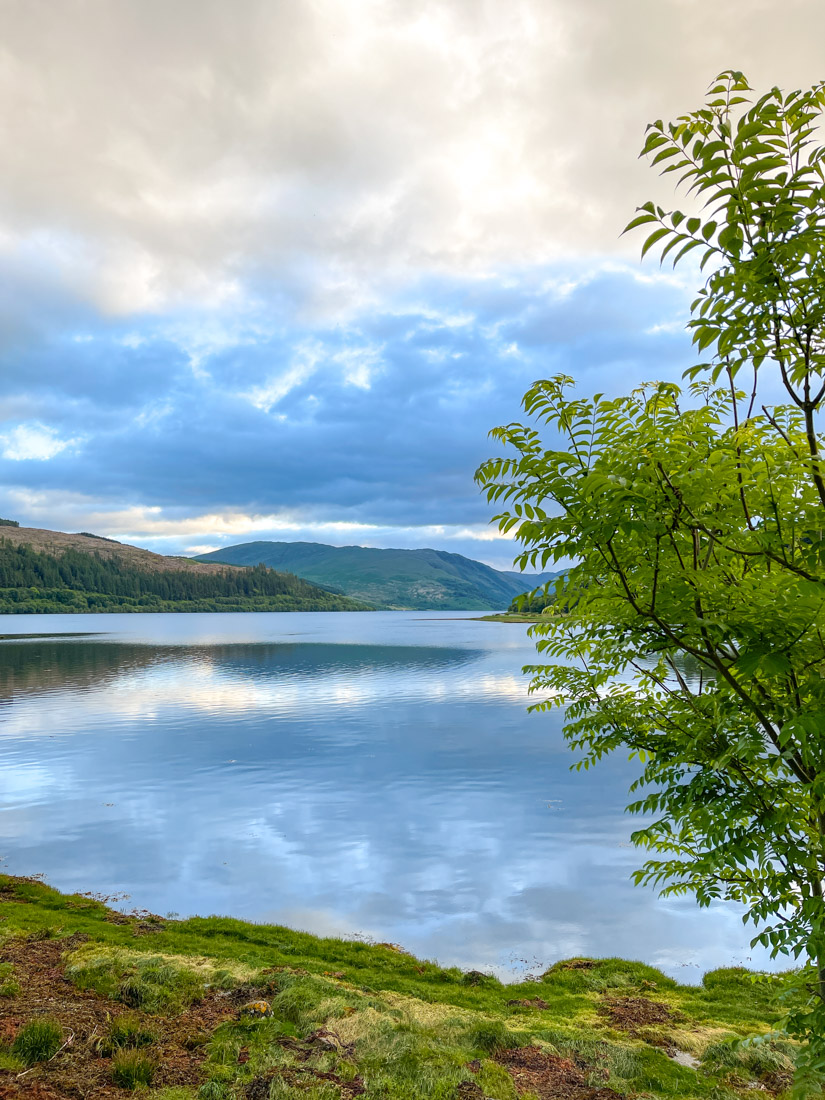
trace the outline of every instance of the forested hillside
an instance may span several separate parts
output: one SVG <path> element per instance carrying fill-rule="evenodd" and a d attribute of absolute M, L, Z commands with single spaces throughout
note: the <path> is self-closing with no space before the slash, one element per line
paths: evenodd
<path fill-rule="evenodd" d="M 250 569 L 228 569 L 208 572 L 183 569 L 142 569 L 115 555 L 107 557 L 69 547 L 57 555 L 4 539 L 0 539 L 0 613 L 15 613 L 141 611 L 326 611 L 367 609 L 367 605 L 324 590 L 294 576 L 258 566 Z"/>
<path fill-rule="evenodd" d="M 506 609 L 513 599 L 556 575 L 551 573 L 534 576 L 496 570 L 485 564 L 460 555 L 432 549 L 387 549 L 355 546 L 339 547 L 316 543 L 259 541 L 224 548 L 198 557 L 199 562 L 220 562 L 242 565 L 264 564 L 272 568 L 287 570 L 313 583 L 331 587 L 381 608 L 464 610 Z"/>

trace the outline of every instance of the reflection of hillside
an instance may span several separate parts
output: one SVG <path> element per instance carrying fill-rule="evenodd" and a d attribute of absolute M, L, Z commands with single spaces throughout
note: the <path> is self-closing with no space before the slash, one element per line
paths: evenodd
<path fill-rule="evenodd" d="M 262 643 L 180 646 L 145 645 L 115 642 L 38 640 L 31 642 L 0 643 L 0 700 L 8 700 L 19 695 L 99 688 L 152 666 L 208 661 L 214 669 L 255 680 L 299 676 L 303 678 L 326 677 L 332 673 L 353 675 L 378 669 L 384 671 L 457 667 L 479 657 L 478 651 L 443 647 L 415 647 L 303 643 L 299 644 Z"/>
<path fill-rule="evenodd" d="M 3 643 L 0 647 L 0 698 L 7 699 L 17 695 L 99 687 L 120 677 L 163 660 L 163 650 L 155 646 L 124 645 L 104 642 L 76 642 L 47 640 L 22 643 Z"/>

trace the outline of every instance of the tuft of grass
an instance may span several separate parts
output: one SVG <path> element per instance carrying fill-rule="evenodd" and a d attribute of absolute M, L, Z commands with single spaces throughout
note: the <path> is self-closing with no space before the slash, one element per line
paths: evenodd
<path fill-rule="evenodd" d="M 502 983 L 496 978 L 493 975 L 474 970 L 470 970 L 462 974 L 461 981 L 463 985 L 478 987 L 496 987 L 501 988 Z"/>
<path fill-rule="evenodd" d="M 0 965 L 0 997 L 10 998 L 16 996 L 20 990 L 20 985 L 14 978 L 14 969 L 11 963 L 4 963 Z"/>
<path fill-rule="evenodd" d="M 7 1049 L 0 1049 L 0 1070 L 6 1070 L 12 1072 L 17 1072 L 23 1069 L 25 1065 L 22 1060 Z"/>
<path fill-rule="evenodd" d="M 795 1050 L 792 1044 L 779 1040 L 743 1043 L 732 1038 L 714 1043 L 707 1047 L 701 1059 L 703 1067 L 710 1070 L 731 1070 L 741 1072 L 751 1077 L 760 1078 L 767 1076 L 786 1076 L 795 1070 Z"/>
<path fill-rule="evenodd" d="M 475 1080 L 484 1094 L 485 1098 L 489 1097 L 492 1100 L 517 1100 L 517 1093 L 512 1079 L 503 1067 L 492 1061 L 487 1060 L 483 1062 L 480 1070 Z"/>
<path fill-rule="evenodd" d="M 156 1042 L 158 1037 L 154 1031 L 146 1027 L 138 1016 L 125 1015 L 115 1019 L 110 1022 L 107 1033 L 99 1043 L 98 1048 L 102 1056 L 110 1056 L 120 1050 L 127 1049 L 137 1049 L 149 1046 Z"/>
<path fill-rule="evenodd" d="M 467 1039 L 470 1047 L 474 1050 L 492 1053 L 521 1046 L 524 1036 L 517 1036 L 512 1032 L 499 1020 L 482 1020 L 468 1031 Z"/>
<path fill-rule="evenodd" d="M 591 959 L 583 957 L 557 962 L 541 975 L 542 990 L 550 991 L 557 988 L 560 992 L 575 993 L 611 991 L 623 989 L 630 991 L 644 990 L 660 992 L 677 988 L 677 983 L 659 970 L 646 964 L 617 958 Z"/>
<path fill-rule="evenodd" d="M 94 945 L 92 950 L 80 949 L 73 957 L 65 972 L 67 977 L 81 989 L 92 989 L 101 994 L 120 1001 L 130 1007 L 150 1013 L 178 1013 L 204 995 L 206 984 L 203 975 L 181 961 L 173 962 L 161 956 L 140 956 L 134 953 L 120 952 Z"/>
<path fill-rule="evenodd" d="M 197 1094 L 198 1100 L 223 1100 L 230 1094 L 226 1083 L 213 1077 L 200 1086 Z"/>
<path fill-rule="evenodd" d="M 155 1063 L 150 1057 L 138 1050 L 132 1049 L 120 1050 L 112 1060 L 112 1079 L 115 1084 L 130 1090 L 151 1085 L 155 1070 Z"/>
<path fill-rule="evenodd" d="M 63 1043 L 63 1031 L 61 1026 L 56 1020 L 45 1017 L 33 1020 L 24 1025 L 18 1033 L 12 1046 L 12 1053 L 29 1066 L 38 1062 L 47 1061 L 55 1055 Z"/>

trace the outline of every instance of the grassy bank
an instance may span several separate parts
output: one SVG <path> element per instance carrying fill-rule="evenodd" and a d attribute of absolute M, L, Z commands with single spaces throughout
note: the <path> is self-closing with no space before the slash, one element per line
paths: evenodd
<path fill-rule="evenodd" d="M 741 968 L 711 971 L 699 987 L 681 986 L 653 968 L 621 960 L 572 960 L 552 966 L 540 980 L 505 986 L 485 974 L 449 969 L 415 958 L 394 945 L 322 939 L 288 929 L 213 917 L 178 921 L 117 913 L 91 897 L 63 895 L 35 881 L 0 876 L 0 1097 L 122 1097 L 139 1094 L 159 1100 L 240 1100 L 368 1098 L 439 1100 L 608 1100 L 614 1096 L 708 1098 L 787 1096 L 794 1048 L 777 1041 L 734 1049 L 729 1040 L 766 1034 L 778 1017 L 783 978 L 757 984 Z M 265 1000 L 273 1015 L 257 1019 L 244 1013 L 245 1004 Z"/>

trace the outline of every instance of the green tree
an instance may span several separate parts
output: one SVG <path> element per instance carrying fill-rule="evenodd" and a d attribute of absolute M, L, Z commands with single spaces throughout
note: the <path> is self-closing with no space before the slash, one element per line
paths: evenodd
<path fill-rule="evenodd" d="M 787 1031 L 806 1042 L 800 1082 L 825 1072 L 825 496 L 818 421 L 825 394 L 825 150 L 814 141 L 825 103 L 825 85 L 785 95 L 777 88 L 752 103 L 744 75 L 729 71 L 717 79 L 703 108 L 670 124 L 653 123 L 642 151 L 666 172 L 675 172 L 705 204 L 696 216 L 646 203 L 627 228 L 649 227 L 642 254 L 656 247 L 676 262 L 696 248 L 711 271 L 693 304 L 689 323 L 696 347 L 709 358 L 691 370 L 687 396 L 672 384 L 652 383 L 621 399 L 576 399 L 565 376 L 537 382 L 524 397 L 524 408 L 540 428 L 513 423 L 491 433 L 511 450 L 483 464 L 477 475 L 490 500 L 503 505 L 496 521 L 523 544 L 520 566 L 572 561 L 574 566 L 555 584 L 556 602 L 532 630 L 544 663 L 529 667 L 538 710 L 566 706 L 565 734 L 587 768 L 611 751 L 628 748 L 641 762 L 632 810 L 649 818 L 633 839 L 651 853 L 635 880 L 661 885 L 665 893 L 693 893 L 703 906 L 720 897 L 743 902 L 759 943 L 800 963 L 800 984 L 786 1019 Z M 780 404 L 762 404 L 760 391 L 766 382 L 785 397 Z"/>

